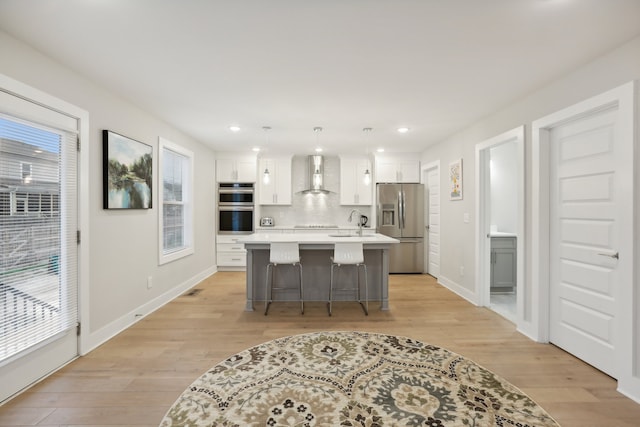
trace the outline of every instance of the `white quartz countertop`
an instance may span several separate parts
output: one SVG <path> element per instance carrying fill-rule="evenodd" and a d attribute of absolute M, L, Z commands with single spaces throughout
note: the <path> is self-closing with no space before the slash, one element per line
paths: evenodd
<path fill-rule="evenodd" d="M 263 232 L 271 230 L 294 230 L 298 233 L 313 232 L 332 232 L 336 230 L 358 230 L 358 226 L 341 226 L 315 227 L 299 226 L 291 225 L 277 225 L 275 226 L 257 226 L 256 229 L 258 231 Z M 366 226 L 362 230 L 374 230 L 370 227 Z"/>
<path fill-rule="evenodd" d="M 249 244 L 268 244 L 272 242 L 297 242 L 301 244 L 330 244 L 338 242 L 361 242 L 365 244 L 392 244 L 399 243 L 398 240 L 385 235 L 375 233 L 358 236 L 356 231 L 341 231 L 322 233 L 302 233 L 298 232 L 294 233 L 269 233 L 261 232 L 243 236 L 238 238 L 238 243 Z"/>

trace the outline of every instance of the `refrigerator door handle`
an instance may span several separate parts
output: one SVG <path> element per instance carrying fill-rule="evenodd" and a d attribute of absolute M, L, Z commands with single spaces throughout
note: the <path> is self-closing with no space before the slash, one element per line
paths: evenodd
<path fill-rule="evenodd" d="M 403 207 L 402 191 L 399 191 L 397 201 L 398 199 L 398 226 L 400 229 L 404 228 L 403 219 L 404 221 L 403 209 L 402 211 Z"/>
<path fill-rule="evenodd" d="M 402 198 L 402 227 L 404 230 L 406 223 L 406 207 L 405 194 L 404 189 L 402 192 L 401 190 Z"/>

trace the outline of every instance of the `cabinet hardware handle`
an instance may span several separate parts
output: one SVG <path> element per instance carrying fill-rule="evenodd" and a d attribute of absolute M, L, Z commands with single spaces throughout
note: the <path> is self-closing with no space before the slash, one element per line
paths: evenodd
<path fill-rule="evenodd" d="M 602 256 L 611 257 L 609 258 L 619 259 L 619 253 L 617 252 L 614 254 L 610 254 L 598 253 L 598 255 Z"/>

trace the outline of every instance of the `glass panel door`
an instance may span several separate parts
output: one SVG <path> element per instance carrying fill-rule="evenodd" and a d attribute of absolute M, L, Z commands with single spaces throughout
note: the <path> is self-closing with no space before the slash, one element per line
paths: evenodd
<path fill-rule="evenodd" d="M 63 352 L 67 360 L 77 354 L 77 341 L 75 331 L 78 315 L 77 268 L 77 154 L 75 134 L 0 115 L 0 375 L 8 379 L 7 384 L 19 389 L 7 388 L 0 397 L 0 402 L 38 378 L 22 375 L 13 382 L 12 375 L 23 360 L 35 357 L 32 353 L 41 352 L 47 346 L 63 338 L 69 343 Z M 42 376 L 60 365 L 46 368 Z M 54 362 L 56 357 L 45 356 Z M 38 372 L 28 367 L 27 372 Z"/>

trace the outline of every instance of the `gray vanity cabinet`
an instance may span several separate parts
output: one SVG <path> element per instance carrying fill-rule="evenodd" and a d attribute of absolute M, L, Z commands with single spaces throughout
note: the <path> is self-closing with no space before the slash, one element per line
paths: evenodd
<path fill-rule="evenodd" d="M 499 237 L 491 236 L 491 275 L 490 282 L 491 292 L 498 293 L 514 292 L 516 285 L 516 262 L 517 258 L 516 245 L 516 237 Z"/>

